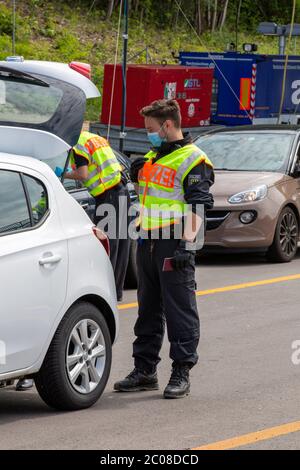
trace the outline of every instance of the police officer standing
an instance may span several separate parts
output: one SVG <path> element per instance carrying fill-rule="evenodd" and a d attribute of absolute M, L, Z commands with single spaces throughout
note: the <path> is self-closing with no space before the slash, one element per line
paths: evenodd
<path fill-rule="evenodd" d="M 115 276 L 118 302 L 122 300 L 123 288 L 129 257 L 130 243 L 127 233 L 127 221 L 128 209 L 130 202 L 130 198 L 128 190 L 126 186 L 122 181 L 122 168 L 107 140 L 100 136 L 85 131 L 81 133 L 78 143 L 73 148 L 70 160 L 72 170 L 65 173 L 63 178 L 81 181 L 95 199 L 95 214 L 94 221 L 97 226 L 103 220 L 107 221 L 108 225 L 108 230 L 112 229 L 116 233 L 109 236 L 110 244 L 110 256 Z M 112 206 L 115 210 L 110 217 L 104 211 L 100 210 L 103 204 Z M 63 172 L 62 168 L 56 167 L 55 172 L 59 178 Z"/>
<path fill-rule="evenodd" d="M 214 181 L 214 174 L 212 164 L 204 153 L 192 143 L 191 135 L 181 131 L 181 115 L 178 103 L 174 100 L 158 100 L 141 110 L 148 136 L 153 148 L 144 158 L 139 158 L 132 163 L 131 174 L 132 180 L 139 185 L 141 212 L 141 237 L 138 244 L 137 254 L 139 311 L 134 330 L 136 338 L 133 344 L 134 369 L 125 379 L 115 383 L 114 390 L 124 392 L 159 389 L 156 370 L 160 359 L 159 355 L 163 340 L 166 322 L 172 362 L 172 373 L 168 384 L 164 391 L 164 398 L 181 398 L 189 394 L 190 388 L 189 370 L 198 362 L 197 348 L 200 336 L 200 326 L 195 293 L 195 251 L 189 249 L 195 238 L 195 234 L 204 221 L 198 214 L 197 208 L 199 204 L 207 208 L 213 208 L 213 198 L 209 190 Z M 182 220 L 186 203 L 191 209 L 191 216 L 195 228 L 194 232 L 184 225 L 177 238 L 175 229 Z M 165 240 L 164 231 L 167 226 L 170 236 Z M 158 211 L 157 207 L 162 205 L 164 209 Z M 173 210 L 174 202 L 177 209 Z M 166 266 L 167 260 L 171 266 Z"/>

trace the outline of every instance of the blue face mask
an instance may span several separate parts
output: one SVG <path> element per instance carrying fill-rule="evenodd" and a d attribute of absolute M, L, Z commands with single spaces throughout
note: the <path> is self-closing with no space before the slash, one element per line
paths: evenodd
<path fill-rule="evenodd" d="M 148 138 L 153 147 L 158 148 L 160 147 L 163 142 L 166 142 L 166 138 L 164 138 L 160 137 L 159 133 L 163 126 L 163 123 L 159 131 L 158 132 L 148 133 Z"/>
<path fill-rule="evenodd" d="M 160 147 L 162 143 L 166 141 L 166 139 L 165 138 L 161 138 L 158 132 L 154 132 L 156 133 L 148 133 L 148 138 L 153 147 L 158 148 Z"/>

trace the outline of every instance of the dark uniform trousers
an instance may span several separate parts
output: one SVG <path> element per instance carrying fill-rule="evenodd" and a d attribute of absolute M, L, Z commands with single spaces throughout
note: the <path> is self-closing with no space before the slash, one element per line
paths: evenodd
<path fill-rule="evenodd" d="M 97 209 L 102 204 L 111 204 L 115 209 L 115 215 L 109 223 L 115 224 L 116 232 L 116 236 L 109 237 L 110 245 L 110 259 L 113 267 L 115 278 L 117 294 L 117 298 L 121 298 L 129 259 L 130 247 L 130 240 L 128 236 L 128 225 L 130 221 L 128 217 L 128 210 L 130 203 L 130 196 L 126 187 L 121 182 L 119 185 L 107 191 L 101 196 L 96 198 L 96 205 L 94 221 L 96 226 L 101 220 L 106 218 L 106 215 L 97 216 Z"/>
<path fill-rule="evenodd" d="M 195 265 L 191 263 L 187 268 L 179 271 L 162 271 L 164 259 L 174 256 L 174 252 L 178 244 L 178 240 L 172 239 L 170 240 L 140 240 L 137 251 L 138 289 L 138 299 L 139 305 L 138 318 L 135 325 L 134 331 L 137 338 L 133 344 L 133 355 L 136 367 L 150 373 L 154 371 L 160 360 L 159 354 L 162 346 L 166 322 L 170 349 L 170 357 L 174 364 L 187 364 L 191 368 L 198 362 L 197 348 L 200 337 L 200 326 L 195 293 Z"/>

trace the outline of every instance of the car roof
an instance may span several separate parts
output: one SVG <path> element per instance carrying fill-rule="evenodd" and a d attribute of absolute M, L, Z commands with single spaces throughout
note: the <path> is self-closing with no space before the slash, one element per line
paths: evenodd
<path fill-rule="evenodd" d="M 0 61 L 0 66 L 29 74 L 45 76 L 65 82 L 78 87 L 85 93 L 87 99 L 92 98 L 96 98 L 101 96 L 99 91 L 93 82 L 80 73 L 72 69 L 68 64 L 56 62 L 24 60 L 26 61 L 7 62 L 9 61 Z"/>

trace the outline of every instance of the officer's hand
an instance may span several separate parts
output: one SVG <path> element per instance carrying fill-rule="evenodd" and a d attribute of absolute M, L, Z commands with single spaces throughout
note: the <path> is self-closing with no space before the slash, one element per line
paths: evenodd
<path fill-rule="evenodd" d="M 64 171 L 62 168 L 58 167 L 56 167 L 54 171 L 55 175 L 59 178 L 61 177 Z"/>
<path fill-rule="evenodd" d="M 195 260 L 195 256 L 196 252 L 191 250 L 187 250 L 185 246 L 186 242 L 182 240 L 181 240 L 178 245 L 178 246 L 175 251 L 172 260 L 172 264 L 174 269 L 177 270 L 181 270 L 185 268 L 191 264 L 194 264 Z"/>
<path fill-rule="evenodd" d="M 132 162 L 130 170 L 130 177 L 133 183 L 134 181 L 134 183 L 138 182 L 138 174 L 139 172 L 143 167 L 146 162 L 147 161 L 143 158 L 145 157 L 138 157 Z"/>

